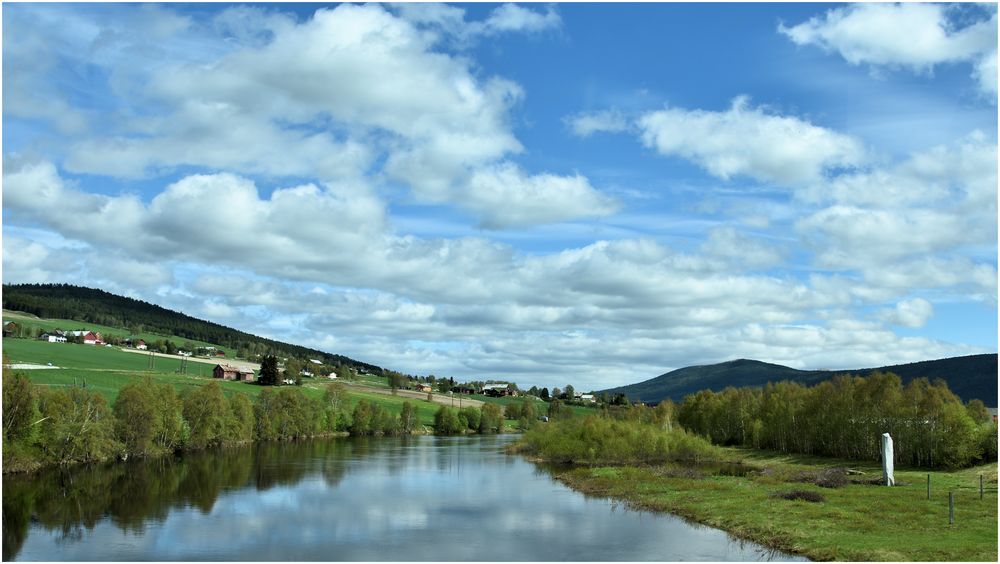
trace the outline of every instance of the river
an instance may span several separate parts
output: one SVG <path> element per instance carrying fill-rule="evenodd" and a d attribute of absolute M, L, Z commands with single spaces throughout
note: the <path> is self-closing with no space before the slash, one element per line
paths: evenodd
<path fill-rule="evenodd" d="M 226 561 L 576 561 L 789 560 L 790 556 L 732 539 L 725 532 L 689 523 L 674 516 L 629 510 L 609 500 L 584 496 L 553 480 L 544 468 L 502 451 L 511 436 L 421 437 L 397 438 L 346 438 L 293 443 L 274 443 L 143 460 L 47 471 L 31 476 L 5 476 L 3 480 L 3 560 L 60 561 L 169 560 Z"/>

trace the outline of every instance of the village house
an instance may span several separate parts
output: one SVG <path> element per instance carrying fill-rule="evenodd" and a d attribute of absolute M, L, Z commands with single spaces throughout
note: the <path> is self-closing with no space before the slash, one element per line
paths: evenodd
<path fill-rule="evenodd" d="M 213 377 L 218 379 L 240 381 L 251 382 L 255 381 L 255 376 L 253 370 L 238 367 L 226 364 L 217 364 L 213 370 Z"/>
<path fill-rule="evenodd" d="M 509 388 L 509 384 L 500 383 L 502 384 L 487 384 L 483 386 L 482 393 L 485 395 L 492 397 L 499 397 L 512 396 L 516 397 L 518 395 L 516 391 Z"/>
<path fill-rule="evenodd" d="M 68 337 L 81 337 L 83 344 L 92 345 L 103 345 L 104 343 L 101 337 L 100 333 L 96 333 L 92 331 L 84 330 L 78 330 L 74 331 L 68 331 L 64 333 Z"/>
<path fill-rule="evenodd" d="M 576 394 L 579 400 L 585 402 L 595 403 L 597 398 L 592 394 L 586 394 L 582 393 L 580 394 Z"/>
<path fill-rule="evenodd" d="M 61 332 L 57 331 L 52 333 L 44 333 L 39 336 L 39 339 L 49 342 L 59 342 L 63 343 L 68 342 L 66 338 Z"/>
<path fill-rule="evenodd" d="M 144 340 L 141 339 L 136 342 L 135 347 L 138 350 L 147 350 L 147 345 Z"/>

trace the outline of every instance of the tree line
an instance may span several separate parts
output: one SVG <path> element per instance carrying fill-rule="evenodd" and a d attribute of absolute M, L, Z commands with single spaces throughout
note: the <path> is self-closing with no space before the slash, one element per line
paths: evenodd
<path fill-rule="evenodd" d="M 397 415 L 376 402 L 361 399 L 351 408 L 345 385 L 337 383 L 327 386 L 322 397 L 310 397 L 293 387 L 265 388 L 254 403 L 244 394 L 225 395 L 219 382 L 213 381 L 179 395 L 171 385 L 158 383 L 147 377 L 124 385 L 111 405 L 98 392 L 80 387 L 54 387 L 33 385 L 25 375 L 3 369 L 3 460 L 7 470 L 29 469 L 41 465 L 99 461 L 112 458 L 142 457 L 179 451 L 245 444 L 254 441 L 294 440 L 345 432 L 354 435 L 406 435 L 421 429 L 415 406 L 406 401 Z M 481 409 L 469 408 L 455 414 L 445 407 L 446 414 L 436 418 L 435 432 L 453 434 L 467 428 L 483 434 L 503 430 L 499 406 L 486 404 Z"/>
<path fill-rule="evenodd" d="M 677 409 L 677 420 L 686 429 L 707 437 L 715 444 L 748 446 L 788 453 L 811 454 L 863 460 L 879 460 L 881 455 L 880 436 L 887 431 L 894 440 L 895 464 L 934 468 L 959 468 L 997 459 L 997 427 L 981 400 L 972 400 L 964 405 L 943 380 L 913 379 L 904 387 L 896 374 L 877 373 L 867 377 L 842 375 L 809 387 L 790 381 L 769 383 L 762 388 L 728 388 L 718 393 L 705 390 L 686 396 Z"/>

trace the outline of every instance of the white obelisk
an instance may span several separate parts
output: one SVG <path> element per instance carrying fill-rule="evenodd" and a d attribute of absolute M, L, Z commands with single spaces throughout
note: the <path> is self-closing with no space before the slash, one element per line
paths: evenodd
<path fill-rule="evenodd" d="M 887 486 L 894 486 L 893 461 L 894 456 L 893 447 L 893 441 L 889 434 L 890 433 L 884 433 L 881 440 L 882 444 L 883 477 Z"/>

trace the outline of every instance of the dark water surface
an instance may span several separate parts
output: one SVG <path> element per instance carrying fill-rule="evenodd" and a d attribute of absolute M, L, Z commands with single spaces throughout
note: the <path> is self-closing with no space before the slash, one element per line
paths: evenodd
<path fill-rule="evenodd" d="M 788 560 L 789 556 L 737 541 L 720 531 L 687 523 L 673 516 L 628 510 L 606 499 L 585 497 L 554 481 L 544 469 L 502 451 L 510 437 L 430 437 L 337 439 L 187 454 L 181 457 L 48 471 L 31 477 L 11 476 L 3 478 L 3 560 L 65 560 L 394 561 L 563 561 Z"/>

